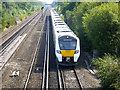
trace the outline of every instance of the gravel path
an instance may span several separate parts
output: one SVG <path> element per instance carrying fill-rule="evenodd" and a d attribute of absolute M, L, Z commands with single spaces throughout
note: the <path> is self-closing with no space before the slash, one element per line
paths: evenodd
<path fill-rule="evenodd" d="M 41 19 L 39 22 L 34 29 L 34 30 L 31 31 L 29 37 L 26 39 L 24 41 L 19 47 L 9 60 L 2 72 L 2 88 L 23 88 L 26 80 L 28 71 L 30 66 L 35 49 L 40 32 L 43 23 Z M 100 80 L 94 75 L 89 72 L 86 67 L 85 60 L 86 59 L 84 54 L 82 52 L 81 54 L 78 66 L 75 66 L 76 71 L 79 79 L 80 80 L 83 87 L 83 88 L 88 89 L 93 89 L 101 87 L 99 83 L 100 83 Z M 28 88 L 39 88 L 41 87 L 42 75 L 42 71 L 43 63 L 44 53 L 45 39 L 45 35 L 46 31 L 45 31 L 42 34 L 41 42 L 39 47 L 40 47 L 38 51 L 36 59 L 33 70 L 31 79 L 30 80 L 30 84 L 29 82 Z M 57 89 L 58 87 L 57 74 L 56 65 L 53 40 L 52 29 L 52 27 L 50 27 L 50 61 L 49 78 L 49 88 L 52 89 Z M 64 67 L 64 75 L 66 79 L 64 79 L 68 82 L 66 84 L 67 88 L 77 88 L 78 86 L 74 81 L 75 79 L 72 74 L 68 74 L 70 73 L 74 73 L 70 70 L 70 67 L 66 67 L 65 69 Z M 16 77 L 10 77 L 11 73 L 16 70 L 20 72 L 20 75 Z M 36 68 L 39 68 L 39 71 L 36 71 Z M 50 22 L 50 26 L 52 26 L 51 21 Z M 45 30 L 46 30 L 46 28 L 44 28 Z M 72 81 L 73 79 L 73 83 Z M 71 81 L 71 85 L 70 83 Z M 67 68 L 69 69 L 66 69 Z"/>

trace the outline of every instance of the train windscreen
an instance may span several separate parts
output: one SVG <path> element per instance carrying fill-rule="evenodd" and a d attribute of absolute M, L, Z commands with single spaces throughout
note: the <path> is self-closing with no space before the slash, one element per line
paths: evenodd
<path fill-rule="evenodd" d="M 69 38 L 67 39 L 68 38 L 59 40 L 59 45 L 61 50 L 75 50 L 76 49 L 77 41 L 76 39 L 71 39 Z"/>

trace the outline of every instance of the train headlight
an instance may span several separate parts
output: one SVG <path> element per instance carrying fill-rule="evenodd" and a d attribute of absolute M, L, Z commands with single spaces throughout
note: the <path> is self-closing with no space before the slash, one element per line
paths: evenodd
<path fill-rule="evenodd" d="M 56 50 L 57 53 L 61 54 L 61 51 L 60 50 Z"/>
<path fill-rule="evenodd" d="M 79 50 L 77 50 L 76 49 L 75 54 L 79 53 Z"/>

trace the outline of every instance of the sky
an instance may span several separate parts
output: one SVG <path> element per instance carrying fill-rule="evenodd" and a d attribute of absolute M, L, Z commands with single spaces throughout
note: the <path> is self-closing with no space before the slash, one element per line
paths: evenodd
<path fill-rule="evenodd" d="M 48 4 L 52 4 L 53 0 L 37 0 L 39 1 L 46 2 Z"/>

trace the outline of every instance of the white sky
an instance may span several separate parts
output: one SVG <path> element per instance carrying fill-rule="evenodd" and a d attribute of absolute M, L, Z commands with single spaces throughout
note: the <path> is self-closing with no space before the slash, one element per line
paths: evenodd
<path fill-rule="evenodd" d="M 52 4 L 53 0 L 37 0 L 39 1 L 46 2 L 48 4 Z"/>

